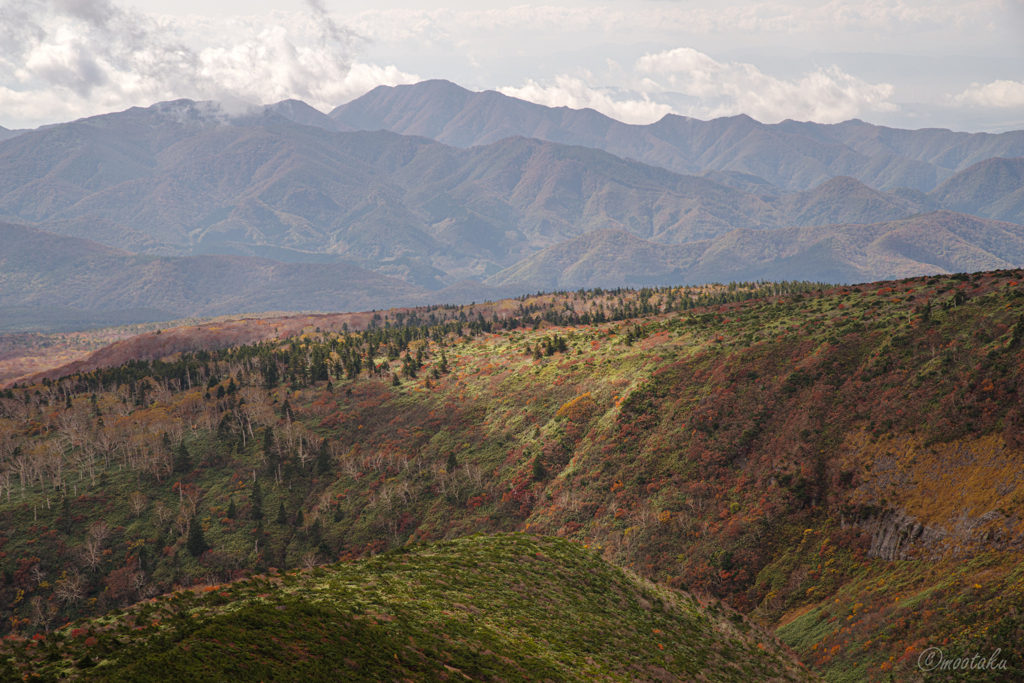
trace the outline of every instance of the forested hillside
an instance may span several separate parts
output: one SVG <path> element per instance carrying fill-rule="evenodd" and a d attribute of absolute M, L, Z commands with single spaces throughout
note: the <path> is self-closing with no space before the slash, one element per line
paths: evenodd
<path fill-rule="evenodd" d="M 801 284 L 565 292 L 473 306 L 381 311 L 355 324 L 310 324 L 293 337 L 136 362 L 7 390 L 0 402 L 3 629 L 26 638 L 178 588 L 215 585 L 259 573 L 361 558 L 417 544 L 514 530 L 573 540 L 587 552 L 707 601 L 721 599 L 779 635 L 811 667 L 832 680 L 913 680 L 918 652 L 933 644 L 957 653 L 1002 647 L 1013 669 L 990 680 L 1019 680 L 1024 622 L 1022 438 L 1021 369 L 1024 365 L 1024 299 L 1019 270 L 884 282 L 848 288 Z"/>

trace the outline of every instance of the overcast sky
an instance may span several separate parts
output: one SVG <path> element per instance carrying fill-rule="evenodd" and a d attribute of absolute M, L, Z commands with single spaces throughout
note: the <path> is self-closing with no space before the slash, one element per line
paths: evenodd
<path fill-rule="evenodd" d="M 273 0 L 179 0 L 172 5 L 164 0 L 0 0 L 0 125 L 9 128 L 32 127 L 176 98 L 215 99 L 235 97 L 261 104 L 297 97 L 326 112 L 380 85 L 444 78 L 474 90 L 497 89 L 510 95 L 553 106 L 590 107 L 629 123 L 650 123 L 671 112 L 705 119 L 743 112 L 766 123 L 790 119 L 835 122 L 853 118 L 906 128 L 937 126 L 970 131 L 1024 129 L 1024 0 L 914 0 L 731 2 L 698 0 L 556 1 L 543 3 L 377 0 L 373 9 L 352 0 L 307 0 L 306 4 Z"/>

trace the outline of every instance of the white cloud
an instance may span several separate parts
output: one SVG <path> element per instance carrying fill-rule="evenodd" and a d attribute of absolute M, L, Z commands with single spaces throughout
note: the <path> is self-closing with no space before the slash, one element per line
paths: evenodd
<path fill-rule="evenodd" d="M 670 51 L 645 55 L 636 62 L 637 72 L 651 75 L 664 89 L 699 98 L 700 103 L 685 113 L 693 116 L 714 117 L 745 113 L 762 122 L 775 122 L 785 119 L 807 120 L 825 123 L 837 122 L 853 118 L 867 111 L 893 111 L 898 108 L 889 101 L 895 89 L 889 84 L 871 84 L 833 67 L 808 73 L 798 80 L 786 81 L 764 74 L 752 64 L 719 62 L 692 48 L 678 48 Z"/>
<path fill-rule="evenodd" d="M 720 62 L 692 48 L 679 48 L 642 57 L 635 64 L 634 73 L 628 74 L 612 63 L 609 68 L 628 91 L 641 93 L 640 97 L 617 98 L 592 84 L 593 76 L 578 77 L 559 75 L 553 85 L 543 85 L 531 79 L 524 86 L 497 88 L 504 94 L 547 106 L 594 109 L 612 118 L 631 124 L 651 123 L 672 112 L 705 119 L 744 113 L 762 122 L 776 122 L 787 119 L 832 123 L 851 119 L 872 111 L 894 111 L 899 108 L 889 101 L 895 91 L 891 85 L 867 83 L 834 67 L 816 70 L 794 80 L 783 80 L 763 73 L 752 64 Z M 684 94 L 689 104 L 673 106 L 657 100 L 673 99 L 671 93 Z"/>
<path fill-rule="evenodd" d="M 336 24 L 314 0 L 309 13 L 276 14 L 261 18 L 229 18 L 224 20 L 160 18 L 120 8 L 104 0 L 65 0 L 47 5 L 21 0 L 0 6 L 0 21 L 7 34 L 0 38 L 0 112 L 6 125 L 35 125 L 179 98 L 220 100 L 233 97 L 258 103 L 297 98 L 325 111 L 356 97 L 378 85 L 415 82 L 420 78 L 393 67 L 355 62 L 353 54 L 357 40 L 349 30 Z"/>
<path fill-rule="evenodd" d="M 645 124 L 654 122 L 673 111 L 669 105 L 652 102 L 645 94 L 642 99 L 615 100 L 606 94 L 590 87 L 578 78 L 562 75 L 555 78 L 555 85 L 545 87 L 529 79 L 522 88 L 506 87 L 497 89 L 505 95 L 552 107 L 568 107 L 574 109 L 591 108 L 612 118 L 631 124 Z"/>
<path fill-rule="evenodd" d="M 367 9 L 345 16 L 328 14 L 323 0 L 306 0 L 306 11 L 273 12 L 263 16 L 163 16 L 126 8 L 111 0 L 0 0 L 0 124 L 11 127 L 36 125 L 176 98 L 219 99 L 233 96 L 260 104 L 295 97 L 325 111 L 379 85 L 415 82 L 419 77 L 448 78 L 474 88 L 516 84 L 501 91 L 545 104 L 592 108 L 624 121 L 646 122 L 660 118 L 672 106 L 680 113 L 704 118 L 743 112 L 765 121 L 788 117 L 826 121 L 893 109 L 891 86 L 858 80 L 856 64 L 814 70 L 799 77 L 775 78 L 748 64 L 717 62 L 699 52 L 677 71 L 626 69 L 625 73 L 596 79 L 583 74 L 585 69 L 602 70 L 600 51 L 607 45 L 621 64 L 630 64 L 639 53 L 625 49 L 637 45 L 690 45 L 715 54 L 781 52 L 805 53 L 882 50 L 895 43 L 911 53 L 949 44 L 968 51 L 981 47 L 996 50 L 1019 41 L 1013 17 L 1020 0 L 754 0 L 716 0 L 631 4 L 549 0 L 550 4 L 471 9 L 465 1 L 444 8 L 426 3 L 416 9 Z M 1014 102 L 1019 84 L 999 82 L 974 87 L 953 99 L 962 104 Z M 975 80 L 985 83 L 997 73 L 966 76 L 947 88 L 957 92 Z M 617 94 L 608 85 L 651 96 Z M 663 95 L 676 90 L 688 97 Z M 647 55 L 652 67 L 658 55 Z M 157 0 L 119 0 L 140 3 Z"/>
<path fill-rule="evenodd" d="M 1005 108 L 1012 107 L 1024 107 L 1024 82 L 1020 82 L 1005 80 L 999 80 L 986 84 L 975 84 L 960 94 L 953 97 L 954 104 L 962 105 Z"/>
<path fill-rule="evenodd" d="M 771 33 L 783 35 L 864 32 L 899 33 L 909 31 L 976 28 L 988 31 L 994 30 L 991 19 L 1004 11 L 1006 3 L 1001 0 L 985 0 L 937 2 L 933 0 L 870 0 L 856 4 L 845 0 L 832 0 L 823 4 L 765 2 L 757 3 L 720 3 L 688 3 L 684 6 L 657 6 L 627 11 L 606 7 L 570 7 L 554 5 L 520 5 L 504 8 L 458 11 L 446 8 L 390 9 L 367 10 L 351 17 L 350 23 L 356 31 L 375 40 L 396 41 L 423 38 L 434 40 L 454 40 L 456 35 L 483 32 L 490 34 L 513 31 L 572 33 L 599 31 L 610 34 L 625 31 L 651 33 L 709 35 Z"/>

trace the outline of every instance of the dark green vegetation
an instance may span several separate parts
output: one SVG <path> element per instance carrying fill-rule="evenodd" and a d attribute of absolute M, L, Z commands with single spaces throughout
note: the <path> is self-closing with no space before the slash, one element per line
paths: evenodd
<path fill-rule="evenodd" d="M 908 187 L 918 194 L 931 191 L 952 176 L 992 157 L 1024 157 L 1024 131 L 1014 131 L 998 135 L 960 133 L 941 129 L 899 130 L 853 120 L 833 125 L 791 121 L 765 125 L 743 115 L 704 121 L 670 114 L 650 125 L 627 125 L 590 109 L 553 108 L 518 100 L 493 91 L 472 92 L 447 81 L 435 80 L 409 85 L 381 86 L 330 113 L 334 121 L 358 130 L 390 130 L 401 134 L 425 136 L 456 147 L 487 145 L 513 135 L 595 148 L 684 174 L 707 173 L 713 180 L 760 194 L 779 194 L 786 190 L 806 190 L 837 176 L 851 176 L 880 191 Z"/>
<path fill-rule="evenodd" d="M 238 580 L 250 572 L 361 558 L 426 542 L 517 530 L 575 540 L 604 559 L 709 601 L 722 599 L 785 639 L 806 663 L 832 681 L 914 680 L 916 657 L 926 646 L 942 646 L 951 656 L 1001 648 L 1013 669 L 989 680 L 1019 681 L 1024 633 L 1022 430 L 1021 382 L 1024 365 L 1024 272 L 1008 270 L 833 288 L 808 284 L 565 292 L 482 305 L 381 312 L 358 325 L 310 324 L 292 338 L 137 362 L 5 392 L 0 401 L 0 508 L 3 627 L 26 638 L 176 588 Z"/>
<path fill-rule="evenodd" d="M 694 597 L 658 586 L 611 565 L 574 542 L 513 534 L 411 546 L 366 560 L 301 572 L 278 572 L 153 599 L 100 620 L 81 620 L 36 641 L 5 641 L 9 673 L 31 671 L 40 682 L 65 677 L 102 681 L 315 681 L 458 680 L 499 681 L 666 681 L 702 679 L 709 681 L 805 681 L 815 679 L 763 633 L 723 605 L 701 606 Z"/>

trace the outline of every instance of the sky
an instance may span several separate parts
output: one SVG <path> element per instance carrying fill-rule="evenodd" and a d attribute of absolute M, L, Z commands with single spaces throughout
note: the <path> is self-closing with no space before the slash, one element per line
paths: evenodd
<path fill-rule="evenodd" d="M 0 127 L 28 128 L 180 98 L 203 100 L 240 99 L 262 105 L 294 97 L 326 112 L 379 86 L 445 78 L 472 90 L 491 89 L 549 106 L 590 107 L 626 123 L 648 124 L 670 113 L 706 119 L 743 113 L 768 123 L 789 119 L 830 123 L 854 118 L 902 128 L 942 127 L 972 132 L 1024 129 L 1024 0 L 914 0 L 731 2 L 699 0 L 570 0 L 538 3 L 428 0 L 378 0 L 372 7 L 350 0 L 222 0 L 158 0 L 0 0 Z"/>

